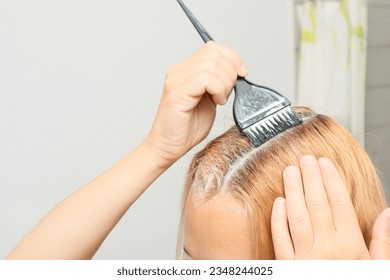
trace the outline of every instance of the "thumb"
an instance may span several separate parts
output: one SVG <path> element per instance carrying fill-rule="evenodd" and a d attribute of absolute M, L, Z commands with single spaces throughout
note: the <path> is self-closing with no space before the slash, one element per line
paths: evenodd
<path fill-rule="evenodd" d="M 387 208 L 379 215 L 374 224 L 372 232 L 372 236 L 369 251 L 372 259 L 377 260 L 390 260 L 390 208 Z"/>

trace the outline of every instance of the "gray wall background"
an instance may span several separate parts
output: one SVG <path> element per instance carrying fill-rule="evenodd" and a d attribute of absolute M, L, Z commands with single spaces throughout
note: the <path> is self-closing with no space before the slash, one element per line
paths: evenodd
<path fill-rule="evenodd" d="M 27 232 L 56 204 L 71 193 L 89 182 L 132 150 L 141 142 L 151 126 L 159 100 L 166 70 L 169 66 L 190 56 L 202 42 L 175 0 L 152 0 L 146 1 L 124 0 L 113 1 L 93 0 L 0 0 L 0 257 L 4 257 Z M 231 47 L 241 55 L 250 70 L 249 79 L 276 89 L 291 98 L 294 93 L 294 61 L 292 0 L 249 0 L 186 0 L 187 4 L 218 41 Z M 106 240 L 97 254 L 95 259 L 174 259 L 180 209 L 180 197 L 187 167 L 194 152 L 201 148 L 202 144 L 178 162 L 157 180 L 132 207 Z M 217 136 L 233 124 L 230 101 L 227 106 L 219 109 L 216 123 L 207 141 Z"/>

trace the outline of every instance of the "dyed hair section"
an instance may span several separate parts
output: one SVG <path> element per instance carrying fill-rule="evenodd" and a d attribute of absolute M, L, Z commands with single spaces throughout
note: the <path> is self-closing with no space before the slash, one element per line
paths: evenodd
<path fill-rule="evenodd" d="M 184 212 L 189 190 L 197 196 L 196 201 L 205 202 L 221 192 L 229 192 L 244 204 L 250 220 L 252 249 L 251 254 L 253 259 L 275 259 L 272 242 L 270 221 L 273 202 L 279 196 L 284 196 L 282 171 L 288 166 L 292 165 L 299 166 L 299 162 L 302 156 L 309 154 L 317 158 L 328 157 L 335 163 L 347 187 L 357 214 L 360 226 L 367 246 L 371 237 L 371 229 L 376 218 L 386 206 L 385 197 L 375 169 L 365 151 L 350 133 L 333 119 L 324 115 L 316 114 L 306 107 L 294 107 L 295 111 L 304 119 L 303 123 L 277 136 L 261 146 L 254 148 L 246 137 L 239 132 L 235 126 L 231 128 L 223 134 L 210 142 L 205 148 L 195 155 L 190 166 L 184 190 L 183 205 Z M 178 243 L 177 257 L 180 258 L 185 236 L 183 230 L 185 221 L 182 220 Z"/>

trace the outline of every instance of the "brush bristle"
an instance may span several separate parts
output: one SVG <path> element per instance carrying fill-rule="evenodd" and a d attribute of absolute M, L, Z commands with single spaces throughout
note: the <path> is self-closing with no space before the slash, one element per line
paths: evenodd
<path fill-rule="evenodd" d="M 288 106 L 263 119 L 243 130 L 244 134 L 248 137 L 252 144 L 257 147 L 261 145 L 282 132 L 301 123 L 302 121 L 291 108 L 292 107 Z"/>

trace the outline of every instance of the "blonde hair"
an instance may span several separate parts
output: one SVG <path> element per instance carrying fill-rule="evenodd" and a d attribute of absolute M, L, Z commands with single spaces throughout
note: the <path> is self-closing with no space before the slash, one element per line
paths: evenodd
<path fill-rule="evenodd" d="M 303 119 L 303 123 L 277 136 L 258 148 L 254 148 L 246 137 L 239 132 L 235 126 L 231 128 L 223 134 L 209 143 L 205 148 L 195 155 L 189 169 L 184 191 L 183 206 L 183 212 L 190 188 L 198 194 L 202 201 L 206 202 L 220 192 L 229 192 L 237 199 L 243 202 L 249 217 L 251 230 L 251 255 L 253 259 L 275 259 L 272 241 L 270 220 L 273 201 L 280 196 L 284 196 L 282 173 L 286 167 L 292 165 L 299 166 L 299 161 L 303 155 L 310 154 L 316 157 L 328 157 L 335 163 L 347 187 L 357 214 L 360 226 L 368 247 L 373 223 L 381 211 L 386 207 L 386 203 L 380 182 L 373 166 L 365 151 L 348 131 L 331 118 L 320 114 L 316 114 L 306 107 L 295 107 L 294 109 Z M 179 233 L 178 252 L 178 257 L 180 257 L 184 241 Z"/>

